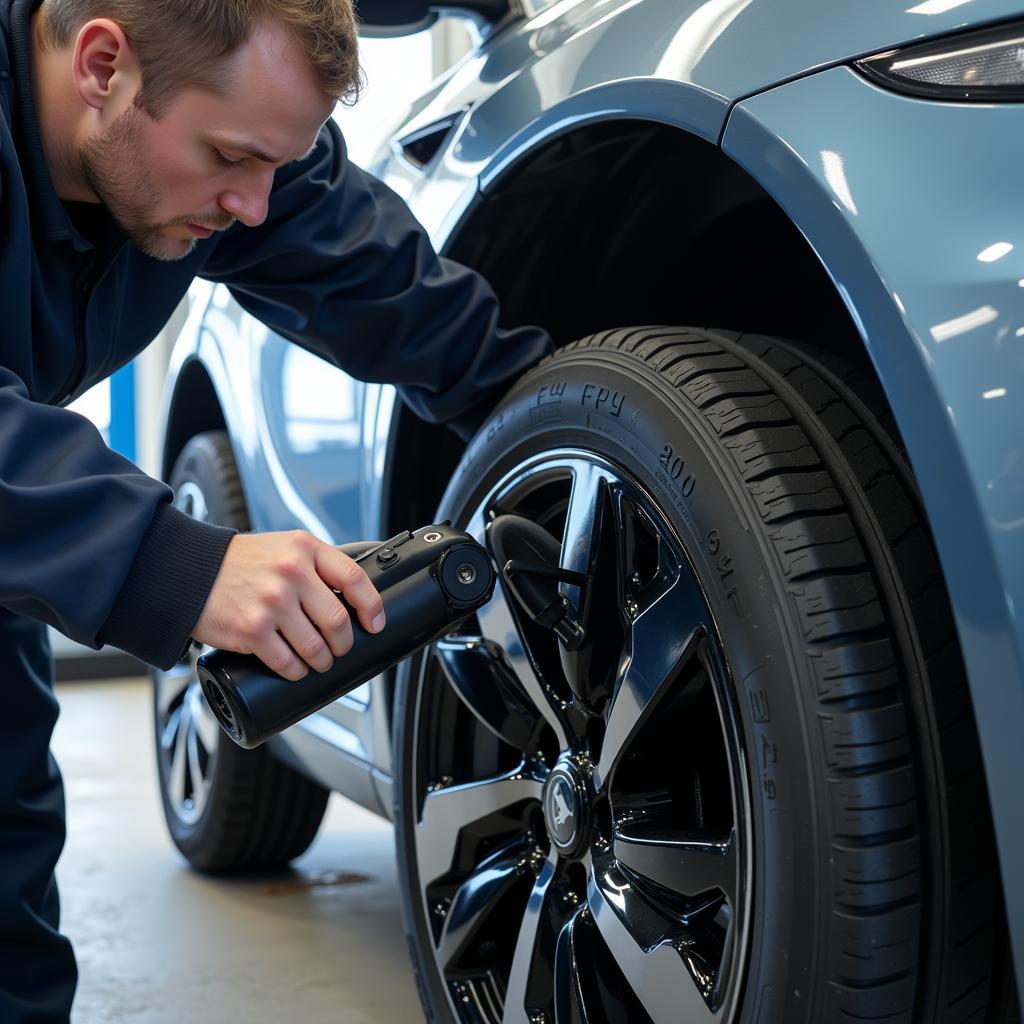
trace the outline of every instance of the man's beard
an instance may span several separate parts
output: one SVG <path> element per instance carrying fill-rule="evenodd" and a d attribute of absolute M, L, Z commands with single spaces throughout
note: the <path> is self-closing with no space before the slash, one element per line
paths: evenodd
<path fill-rule="evenodd" d="M 216 223 L 210 223 L 209 218 L 182 217 L 162 222 L 153 221 L 153 215 L 159 204 L 159 193 L 145 165 L 140 139 L 145 112 L 133 106 L 118 118 L 100 137 L 91 139 L 83 145 L 78 155 L 79 170 L 85 180 L 132 243 L 143 252 L 156 259 L 167 261 L 178 260 L 192 253 L 198 239 L 171 238 L 161 232 L 164 228 L 192 223 L 220 230 L 228 228 L 234 221 L 227 217 Z"/>

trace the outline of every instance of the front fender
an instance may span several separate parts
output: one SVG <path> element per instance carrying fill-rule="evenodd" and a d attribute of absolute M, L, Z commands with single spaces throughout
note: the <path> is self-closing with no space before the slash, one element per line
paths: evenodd
<path fill-rule="evenodd" d="M 380 176 L 407 201 L 440 248 L 477 192 L 478 177 L 486 183 L 547 136 L 587 119 L 624 116 L 664 121 L 716 142 L 733 102 L 784 82 L 873 53 L 979 24 L 1021 15 L 1019 0 L 974 0 L 969 5 L 927 2 L 904 5 L 885 0 L 865 0 L 857 4 L 824 4 L 814 0 L 564 0 L 509 26 L 463 60 L 398 133 L 399 138 L 458 110 L 468 111 L 457 132 L 429 176 L 404 161 L 397 147 L 379 169 Z"/>
<path fill-rule="evenodd" d="M 1019 976 L 1024 958 L 1024 880 L 1017 868 L 1024 860 L 1024 820 L 1020 813 L 1020 738 L 1024 732 L 1024 621 L 1015 613 L 1024 603 L 1024 223 L 1021 219 L 1020 168 L 1024 163 L 1024 108 L 1016 105 L 959 105 L 911 99 L 877 88 L 848 68 L 835 68 L 744 101 L 731 112 L 722 145 L 781 205 L 817 253 L 850 310 L 885 389 L 919 482 L 955 611 L 985 763 Z"/>

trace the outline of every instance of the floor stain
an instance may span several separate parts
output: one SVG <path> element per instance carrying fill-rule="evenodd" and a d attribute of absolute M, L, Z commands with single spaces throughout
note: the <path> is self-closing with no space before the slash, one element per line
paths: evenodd
<path fill-rule="evenodd" d="M 318 871 L 284 881 L 262 884 L 256 890 L 260 895 L 276 896 L 300 893 L 347 885 L 364 884 L 375 880 L 373 876 L 356 872 L 340 871 Z"/>

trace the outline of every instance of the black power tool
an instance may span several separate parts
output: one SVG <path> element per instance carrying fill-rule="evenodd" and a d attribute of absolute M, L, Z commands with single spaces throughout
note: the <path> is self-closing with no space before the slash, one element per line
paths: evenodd
<path fill-rule="evenodd" d="M 289 681 L 271 671 L 255 656 L 214 649 L 198 659 L 199 680 L 209 706 L 228 735 L 242 747 L 253 748 L 444 635 L 491 598 L 496 578 L 487 551 L 471 536 L 444 523 L 404 533 L 362 552 L 356 558 L 382 597 L 387 623 L 379 634 L 367 633 L 352 613 L 354 644 L 349 653 L 337 659 L 325 673 L 312 672 L 299 681 Z"/>

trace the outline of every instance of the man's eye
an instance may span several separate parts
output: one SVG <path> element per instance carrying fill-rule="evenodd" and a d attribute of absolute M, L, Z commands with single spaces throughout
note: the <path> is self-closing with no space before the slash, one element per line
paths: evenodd
<path fill-rule="evenodd" d="M 240 165 L 244 160 L 233 160 L 226 157 L 219 151 L 215 149 L 214 152 L 217 162 L 224 166 L 232 167 Z"/>

